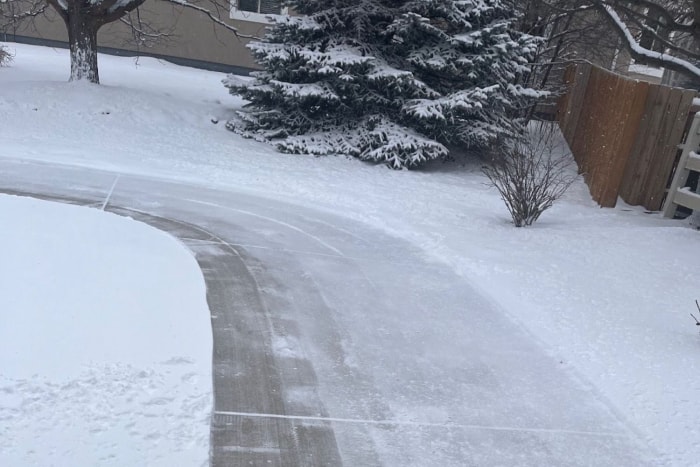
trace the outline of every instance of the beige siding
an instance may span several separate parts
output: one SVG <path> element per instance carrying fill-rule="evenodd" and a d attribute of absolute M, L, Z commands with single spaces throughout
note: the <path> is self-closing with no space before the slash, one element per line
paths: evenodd
<path fill-rule="evenodd" d="M 98 46 L 151 54 L 208 62 L 247 68 L 254 68 L 255 64 L 249 51 L 245 46 L 248 40 L 238 38 L 228 30 L 212 22 L 200 13 L 160 1 L 149 0 L 139 9 L 142 21 L 157 26 L 162 31 L 169 33 L 170 37 L 159 40 L 148 47 L 137 47 L 132 38 L 130 28 L 119 22 L 106 25 L 99 31 Z M 14 35 L 38 39 L 45 39 L 67 42 L 67 35 L 65 25 L 59 16 L 52 9 L 43 17 L 37 18 L 33 24 L 29 23 L 6 29 L 8 40 L 12 40 Z M 241 34 L 261 36 L 265 33 L 265 24 L 245 21 L 230 20 L 228 11 L 222 11 L 221 15 L 224 20 L 238 29 Z M 199 4 L 206 7 L 206 2 Z"/>

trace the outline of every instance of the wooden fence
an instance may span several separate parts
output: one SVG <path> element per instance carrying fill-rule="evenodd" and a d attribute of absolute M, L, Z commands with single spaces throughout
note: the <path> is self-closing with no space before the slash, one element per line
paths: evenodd
<path fill-rule="evenodd" d="M 564 77 L 569 90 L 558 102 L 557 119 L 594 200 L 604 207 L 614 207 L 619 196 L 630 205 L 641 205 L 650 210 L 660 210 L 678 153 L 678 149 L 689 121 L 689 114 L 696 92 L 632 80 L 588 64 L 578 64 L 569 66 Z"/>

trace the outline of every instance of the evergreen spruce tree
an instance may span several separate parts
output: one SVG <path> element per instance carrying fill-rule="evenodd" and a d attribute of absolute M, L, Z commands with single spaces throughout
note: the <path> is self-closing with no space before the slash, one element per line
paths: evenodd
<path fill-rule="evenodd" d="M 245 136 L 272 142 L 283 152 L 320 154 L 346 153 L 364 160 L 383 162 L 394 168 L 414 166 L 427 160 L 447 157 L 450 147 L 474 147 L 488 144 L 497 138 L 518 133 L 520 129 L 512 112 L 540 94 L 515 84 L 521 75 L 528 72 L 527 66 L 538 45 L 538 39 L 510 29 L 515 13 L 505 0 L 292 0 L 288 3 L 300 16 L 277 18 L 264 39 L 248 45 L 263 70 L 253 73 L 253 81 L 231 75 L 224 82 L 231 92 L 249 101 L 243 111 L 227 124 L 228 128 Z"/>

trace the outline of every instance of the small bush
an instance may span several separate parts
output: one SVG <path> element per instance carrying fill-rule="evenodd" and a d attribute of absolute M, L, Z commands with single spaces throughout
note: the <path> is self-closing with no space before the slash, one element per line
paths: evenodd
<path fill-rule="evenodd" d="M 571 170 L 570 155 L 558 150 L 556 127 L 540 125 L 538 129 L 532 130 L 521 139 L 505 143 L 497 151 L 493 151 L 491 165 L 483 167 L 483 171 L 488 178 L 491 185 L 497 188 L 509 212 L 516 227 L 528 226 L 535 222 L 543 212 L 552 206 L 554 202 L 562 196 L 576 178 L 575 172 Z"/>
<path fill-rule="evenodd" d="M 13 57 L 7 49 L 1 46 L 0 47 L 0 66 L 7 66 L 11 62 Z"/>

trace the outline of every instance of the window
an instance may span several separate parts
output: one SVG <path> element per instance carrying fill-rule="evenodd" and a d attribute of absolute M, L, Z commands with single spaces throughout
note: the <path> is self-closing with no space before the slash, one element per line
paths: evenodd
<path fill-rule="evenodd" d="M 281 0 L 231 0 L 231 18 L 246 21 L 265 23 L 269 22 L 266 17 L 272 15 L 282 15 L 287 14 L 287 8 L 281 7 Z"/>

